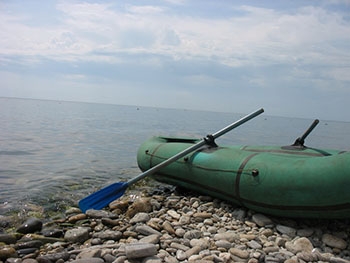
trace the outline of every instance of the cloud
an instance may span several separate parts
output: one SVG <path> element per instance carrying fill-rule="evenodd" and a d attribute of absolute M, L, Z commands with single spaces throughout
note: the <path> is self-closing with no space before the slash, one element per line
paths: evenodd
<path fill-rule="evenodd" d="M 311 94 L 319 90 L 319 98 L 324 97 L 331 92 L 343 97 L 349 93 L 350 44 L 350 22 L 347 3 L 338 1 L 302 2 L 269 2 L 265 4 L 242 1 L 242 5 L 225 1 L 214 2 L 162 1 L 145 5 L 139 2 L 120 3 L 116 2 L 99 2 L 57 1 L 55 6 L 37 5 L 26 12 L 24 4 L 21 10 L 9 3 L 0 11 L 0 70 L 10 71 L 32 80 L 29 74 L 35 74 L 37 78 L 53 78 L 63 86 L 74 87 L 83 89 L 82 98 L 93 99 L 99 91 L 116 95 L 102 100 L 108 100 L 117 97 L 124 101 L 138 103 L 148 94 L 156 97 L 150 104 L 160 101 L 165 105 L 194 106 L 190 98 L 195 97 L 203 104 L 207 103 L 217 110 L 238 106 L 246 109 L 262 99 L 277 108 L 288 100 L 299 99 L 301 93 Z M 232 96 L 239 99 L 234 105 L 229 101 Z M 12 75 L 3 74 L 9 78 L 7 83 L 16 78 Z M 214 98 L 222 103 L 208 103 Z M 38 13 L 47 14 L 43 19 Z M 80 97 L 76 91 L 74 98 Z M 169 102 L 172 97 L 179 98 Z M 290 108 L 296 107 L 292 102 Z"/>
<path fill-rule="evenodd" d="M 117 56 L 121 53 L 143 53 L 165 55 L 177 60 L 182 59 L 198 59 L 213 60 L 232 67 L 281 63 L 296 63 L 307 64 L 336 62 L 345 55 L 349 53 L 349 47 L 338 44 L 350 41 L 350 32 L 349 21 L 345 20 L 340 14 L 330 12 L 320 7 L 303 7 L 292 13 L 269 9 L 246 6 L 235 7 L 232 11 L 240 11 L 241 15 L 233 15 L 228 19 L 191 17 L 191 16 L 172 15 L 164 11 L 170 7 L 158 6 L 142 6 L 128 5 L 116 7 L 112 4 L 61 2 L 56 7 L 61 13 L 61 23 L 54 26 L 26 26 L 23 17 L 4 15 L 1 20 L 4 29 L 1 33 L 0 47 L 2 54 L 16 54 L 51 57 L 52 59 L 83 60 L 99 60 L 95 51 L 103 50 Z"/>

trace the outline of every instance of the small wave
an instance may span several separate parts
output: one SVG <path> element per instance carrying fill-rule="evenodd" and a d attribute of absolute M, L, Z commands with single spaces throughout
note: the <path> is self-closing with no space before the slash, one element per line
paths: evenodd
<path fill-rule="evenodd" d="M 0 151 L 0 155 L 12 155 L 10 156 L 15 155 L 32 155 L 33 153 L 26 151 L 8 151 L 4 150 L 6 151 Z"/>

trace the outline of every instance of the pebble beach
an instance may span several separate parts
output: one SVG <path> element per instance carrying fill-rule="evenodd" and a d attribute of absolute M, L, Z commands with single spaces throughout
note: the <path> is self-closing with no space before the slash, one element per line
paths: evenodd
<path fill-rule="evenodd" d="M 350 220 L 320 220 L 279 218 L 259 213 L 207 196 L 203 196 L 171 187 L 154 185 L 145 190 L 137 191 L 137 184 L 134 189 L 126 192 L 124 196 L 110 204 L 105 210 L 89 210 L 82 214 L 77 206 L 69 207 L 64 211 L 51 217 L 29 216 L 18 218 L 18 215 L 0 215 L 0 262 L 13 263 L 49 263 L 53 262 L 96 263 L 108 262 L 153 263 L 168 262 L 166 263 L 189 262 L 205 263 L 210 262 L 242 262 L 255 263 L 262 262 L 271 263 L 284 262 L 288 263 L 319 262 L 343 263 L 350 262 Z"/>

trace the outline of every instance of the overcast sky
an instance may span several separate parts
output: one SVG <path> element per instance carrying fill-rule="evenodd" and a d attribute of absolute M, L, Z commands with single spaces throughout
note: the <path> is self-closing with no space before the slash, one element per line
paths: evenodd
<path fill-rule="evenodd" d="M 267 115 L 314 118 L 350 121 L 350 0 L 345 0 L 241 1 L 199 1 L 181 0 L 149 1 L 102 1 L 0 0 L 0 96 L 107 103 L 132 105 L 244 113 L 249 113 L 263 106 Z"/>

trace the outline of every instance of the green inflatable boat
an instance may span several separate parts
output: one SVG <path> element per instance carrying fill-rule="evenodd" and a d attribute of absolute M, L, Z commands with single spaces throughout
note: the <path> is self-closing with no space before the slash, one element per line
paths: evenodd
<path fill-rule="evenodd" d="M 350 152 L 315 149 L 306 147 L 300 142 L 293 145 L 280 147 L 274 146 L 218 146 L 212 142 L 159 170 L 153 177 L 159 181 L 179 186 L 250 208 L 255 211 L 278 216 L 312 218 L 350 218 Z M 196 139 L 164 137 L 155 137 L 146 141 L 140 146 L 137 157 L 138 165 L 143 172 L 162 162 L 198 142 Z"/>

